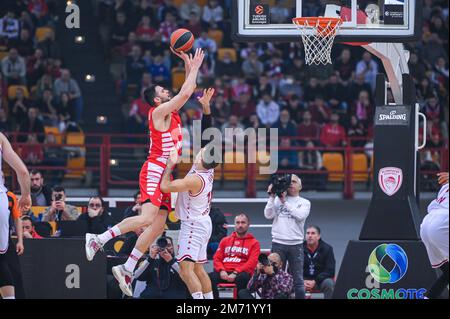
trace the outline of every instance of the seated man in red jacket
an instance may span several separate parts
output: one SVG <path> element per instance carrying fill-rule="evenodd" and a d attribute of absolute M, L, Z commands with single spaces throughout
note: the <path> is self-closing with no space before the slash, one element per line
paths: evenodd
<path fill-rule="evenodd" d="M 330 147 L 340 147 L 346 145 L 346 140 L 345 142 L 346 136 L 345 130 L 339 123 L 339 116 L 337 113 L 333 113 L 330 118 L 330 122 L 323 127 L 321 131 L 320 137 L 320 141 L 323 146 Z"/>
<path fill-rule="evenodd" d="M 258 261 L 258 257 L 260 253 L 260 245 L 253 235 L 247 232 L 250 224 L 248 216 L 242 213 L 235 217 L 235 231 L 229 236 L 222 239 L 216 252 L 213 259 L 214 263 L 214 272 L 209 274 L 211 279 L 214 295 L 214 299 L 218 299 L 218 294 L 217 283 L 232 283 L 236 284 L 238 290 L 245 289 L 256 267 Z"/>

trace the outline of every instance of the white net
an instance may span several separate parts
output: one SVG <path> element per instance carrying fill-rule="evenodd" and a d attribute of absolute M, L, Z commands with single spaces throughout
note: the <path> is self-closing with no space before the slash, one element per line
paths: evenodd
<path fill-rule="evenodd" d="M 293 20 L 300 32 L 304 46 L 305 52 L 305 61 L 308 66 L 313 64 L 320 65 L 332 64 L 331 55 L 331 51 L 335 37 L 342 23 L 342 20 L 338 18 L 317 18 L 295 18 Z"/>

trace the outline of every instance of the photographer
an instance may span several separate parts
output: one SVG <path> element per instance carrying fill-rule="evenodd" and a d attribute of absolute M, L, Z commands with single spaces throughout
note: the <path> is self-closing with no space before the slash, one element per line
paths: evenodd
<path fill-rule="evenodd" d="M 286 174 L 288 175 L 275 176 L 271 185 L 269 186 L 268 191 L 270 197 L 265 209 L 264 214 L 267 219 L 273 220 L 272 231 L 272 251 L 279 254 L 284 265 L 285 265 L 287 260 L 289 264 L 289 271 L 293 276 L 294 280 L 295 298 L 300 299 L 305 299 L 305 291 L 303 279 L 303 269 L 304 255 L 303 251 L 304 231 L 304 227 L 305 221 L 309 214 L 311 206 L 311 202 L 299 196 L 303 184 L 298 176 Z"/>
<path fill-rule="evenodd" d="M 44 211 L 42 221 L 46 222 L 53 221 L 73 221 L 77 220 L 80 214 L 76 207 L 65 203 L 66 196 L 64 187 L 59 186 L 55 186 L 52 191 L 52 202 L 51 206 L 47 207 Z"/>
<path fill-rule="evenodd" d="M 248 284 L 248 288 L 239 291 L 238 295 L 239 299 L 255 299 L 251 294 L 256 292 L 262 299 L 287 299 L 293 288 L 293 277 L 289 274 L 282 270 L 282 262 L 280 257 L 277 253 L 273 253 L 268 256 L 262 252 L 258 258 L 258 263 L 254 274 Z"/>
<path fill-rule="evenodd" d="M 139 297 L 145 299 L 186 299 L 188 292 L 186 287 L 179 275 L 179 267 L 174 256 L 174 248 L 172 238 L 163 236 L 158 239 L 155 244 L 151 246 L 149 256 L 136 271 L 135 276 L 136 280 L 146 282 L 146 286 L 143 291 L 139 294 Z M 135 298 L 138 291 L 138 289 L 135 289 Z"/>

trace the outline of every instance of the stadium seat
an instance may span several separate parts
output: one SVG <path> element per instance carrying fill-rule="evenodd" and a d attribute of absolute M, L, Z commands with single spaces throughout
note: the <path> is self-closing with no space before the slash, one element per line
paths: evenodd
<path fill-rule="evenodd" d="M 45 135 L 54 135 L 56 140 L 57 145 L 58 144 L 62 144 L 62 135 L 57 127 L 46 126 L 44 127 Z"/>
<path fill-rule="evenodd" d="M 222 61 L 224 57 L 227 52 L 231 55 L 232 61 L 235 62 L 237 61 L 237 53 L 235 49 L 233 48 L 219 48 L 218 51 L 218 60 L 221 61 Z"/>
<path fill-rule="evenodd" d="M 268 166 L 268 163 L 270 163 L 270 154 L 269 154 L 265 151 L 260 151 L 257 153 L 257 157 L 256 170 L 257 168 L 256 175 L 256 180 L 259 181 L 268 181 L 270 177 L 270 175 L 264 174 L 260 174 L 260 167 L 264 167 Z"/>
<path fill-rule="evenodd" d="M 185 80 L 185 71 L 182 71 L 177 69 L 173 69 L 172 72 L 172 88 L 175 90 L 179 90 L 182 86 Z"/>
<path fill-rule="evenodd" d="M 203 7 L 207 5 L 208 0 L 198 0 L 197 3 L 200 7 Z"/>
<path fill-rule="evenodd" d="M 245 156 L 244 152 L 226 152 L 224 157 L 223 172 L 223 179 L 226 181 L 242 181 L 246 179 L 246 171 Z"/>
<path fill-rule="evenodd" d="M 340 182 L 343 181 L 344 177 L 344 159 L 342 154 L 340 153 L 324 153 L 323 156 L 323 166 L 330 172 L 329 174 L 328 181 L 336 182 Z M 343 172 L 341 173 L 335 173 L 332 171 Z"/>
<path fill-rule="evenodd" d="M 115 253 L 119 253 L 124 244 L 124 241 L 122 240 L 119 240 L 115 241 L 113 248 Z"/>
<path fill-rule="evenodd" d="M 3 60 L 7 55 L 8 57 L 8 52 L 6 51 L 0 51 L 0 63 L 2 59 Z"/>
<path fill-rule="evenodd" d="M 210 30 L 208 33 L 209 38 L 213 39 L 216 42 L 217 48 L 221 48 L 222 46 L 224 35 L 223 31 L 219 30 Z"/>
<path fill-rule="evenodd" d="M 8 87 L 8 98 L 11 100 L 15 98 L 17 90 L 20 88 L 22 89 L 26 98 L 29 98 L 29 92 L 27 87 L 26 86 L 18 85 L 12 85 Z"/>
<path fill-rule="evenodd" d="M 80 132 L 71 132 L 66 134 L 66 144 L 71 145 L 75 145 L 80 146 L 85 144 L 85 137 L 84 133 Z"/>
<path fill-rule="evenodd" d="M 181 6 L 184 2 L 184 0 L 174 0 L 174 6 L 178 8 L 181 7 Z"/>
<path fill-rule="evenodd" d="M 53 29 L 48 27 L 40 27 L 36 29 L 35 35 L 37 42 L 41 42 L 41 41 L 45 40 L 46 36 L 50 33 L 53 32 Z"/>
<path fill-rule="evenodd" d="M 86 168 L 86 159 L 83 155 L 79 157 L 71 158 L 68 159 L 67 166 L 67 172 L 64 177 L 64 178 L 71 179 L 80 179 L 85 177 L 86 173 L 85 166 Z"/>
<path fill-rule="evenodd" d="M 35 217 L 40 218 L 39 214 L 43 214 L 44 210 L 48 207 L 44 206 L 32 206 L 31 209 L 31 211 Z"/>
<path fill-rule="evenodd" d="M 360 182 L 365 182 L 367 181 L 369 176 L 368 171 L 368 160 L 366 155 L 362 153 L 358 154 L 352 154 L 352 163 L 353 165 L 352 169 L 354 172 L 352 177 L 353 181 Z"/>

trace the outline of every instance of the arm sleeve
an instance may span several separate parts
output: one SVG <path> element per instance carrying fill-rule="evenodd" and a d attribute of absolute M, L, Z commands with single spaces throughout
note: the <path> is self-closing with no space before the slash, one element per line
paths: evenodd
<path fill-rule="evenodd" d="M 310 211 L 311 205 L 312 204 L 308 201 L 302 203 L 301 202 L 297 202 L 297 203 L 293 205 L 287 202 L 285 204 L 285 209 L 298 221 L 304 221 L 308 216 Z"/>
<path fill-rule="evenodd" d="M 264 212 L 264 214 L 265 218 L 270 220 L 275 218 L 277 214 L 276 213 L 274 202 L 275 199 L 271 197 L 266 205 Z"/>
<path fill-rule="evenodd" d="M 258 261 L 258 257 L 260 253 L 260 244 L 257 240 L 252 246 L 250 251 L 249 253 L 249 257 L 247 261 L 235 269 L 235 271 L 239 273 L 244 272 L 248 272 L 246 273 L 252 274 L 256 268 L 257 263 Z"/>
<path fill-rule="evenodd" d="M 203 132 L 212 127 L 212 117 L 210 114 L 208 115 L 203 114 L 201 122 L 201 133 L 203 137 Z M 201 146 L 202 148 L 206 146 L 210 141 L 201 139 Z"/>
<path fill-rule="evenodd" d="M 331 246 L 327 254 L 326 259 L 325 267 L 323 271 L 317 275 L 316 280 L 318 284 L 322 283 L 322 281 L 328 278 L 333 278 L 335 275 L 335 259 L 333 249 Z"/>

